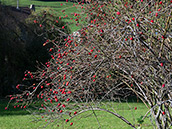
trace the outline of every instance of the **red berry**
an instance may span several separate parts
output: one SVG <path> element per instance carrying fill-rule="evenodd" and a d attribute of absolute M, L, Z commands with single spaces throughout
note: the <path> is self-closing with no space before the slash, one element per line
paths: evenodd
<path fill-rule="evenodd" d="M 71 122 L 70 124 L 72 127 L 73 123 L 73 122 Z"/>
<path fill-rule="evenodd" d="M 69 84 L 69 82 L 66 82 L 66 86 L 70 85 Z"/>
<path fill-rule="evenodd" d="M 5 110 L 7 110 L 7 107 L 5 107 Z"/>
<path fill-rule="evenodd" d="M 70 94 L 73 92 L 69 91 L 66 93 Z"/>
<path fill-rule="evenodd" d="M 63 103 L 62 107 L 65 108 L 66 107 Z"/>
<path fill-rule="evenodd" d="M 160 63 L 161 66 L 163 66 L 163 63 Z"/>
<path fill-rule="evenodd" d="M 157 18 L 158 14 L 158 13 L 156 13 L 155 15 Z"/>
<path fill-rule="evenodd" d="M 55 98 L 55 101 L 58 102 L 58 100 L 59 99 Z"/>
<path fill-rule="evenodd" d="M 19 89 L 19 84 L 15 87 L 18 89 Z"/>
<path fill-rule="evenodd" d="M 165 112 L 163 110 L 162 114 L 165 115 Z"/>
<path fill-rule="evenodd" d="M 133 108 L 136 110 L 137 110 L 137 107 Z"/>
<path fill-rule="evenodd" d="M 78 113 L 76 112 L 75 110 L 74 115 Z"/>
<path fill-rule="evenodd" d="M 61 104 L 62 103 L 58 103 L 58 107 L 57 105 L 58 108 Z"/>
<path fill-rule="evenodd" d="M 133 40 L 133 37 L 131 37 L 130 40 Z"/>
<path fill-rule="evenodd" d="M 117 15 L 120 15 L 120 12 L 116 12 Z"/>
<path fill-rule="evenodd" d="M 67 122 L 70 120 L 66 119 L 66 123 Z"/>
<path fill-rule="evenodd" d="M 165 86 L 165 84 L 162 84 L 163 89 Z"/>
<path fill-rule="evenodd" d="M 162 4 L 162 1 L 160 1 L 159 4 Z"/>

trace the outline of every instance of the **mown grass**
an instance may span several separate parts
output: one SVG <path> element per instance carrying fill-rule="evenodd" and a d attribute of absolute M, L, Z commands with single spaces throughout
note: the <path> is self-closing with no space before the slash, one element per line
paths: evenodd
<path fill-rule="evenodd" d="M 7 104 L 7 101 L 0 101 L 0 129 L 34 129 L 40 127 L 38 126 L 43 126 L 47 124 L 48 123 L 44 121 L 36 122 L 33 121 L 33 116 L 28 113 L 27 111 L 20 109 L 15 109 L 11 107 L 7 110 L 4 109 Z M 106 105 L 111 105 L 117 113 L 123 116 L 129 121 L 133 124 L 135 124 L 137 128 L 139 123 L 138 124 L 137 118 L 139 118 L 144 115 L 147 111 L 147 109 L 143 103 L 129 102 L 131 103 L 122 103 L 110 102 L 112 103 L 105 102 Z M 92 111 L 88 111 L 84 113 L 80 115 L 79 115 L 73 119 L 68 123 L 66 123 L 62 121 L 61 124 L 55 123 L 51 124 L 46 127 L 47 129 L 51 128 L 55 128 L 76 129 L 96 129 L 100 126 L 99 125 Z M 123 122 L 123 121 L 111 114 L 103 111 L 95 111 L 96 114 L 102 128 L 103 129 L 120 129 L 118 128 L 125 129 L 130 129 L 131 127 Z M 153 127 L 152 126 L 149 119 L 147 118 L 146 118 L 142 125 L 142 129 L 150 129 Z M 70 126 L 70 122 L 74 122 L 73 126 Z M 133 109 L 137 106 L 137 110 Z M 102 108 L 104 108 L 103 105 Z"/>

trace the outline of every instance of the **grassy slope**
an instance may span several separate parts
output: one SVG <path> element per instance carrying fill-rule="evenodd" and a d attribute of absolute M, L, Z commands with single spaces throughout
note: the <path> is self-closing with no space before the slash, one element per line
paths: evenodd
<path fill-rule="evenodd" d="M 31 3 L 32 4 L 33 4 L 37 6 L 37 5 L 42 6 L 50 6 L 59 7 L 60 9 L 60 3 L 67 4 L 73 4 L 71 2 L 67 3 L 64 1 L 46 1 L 32 0 L 19 0 L 19 6 L 22 7 L 20 6 L 25 6 L 29 7 Z M 1 2 L 7 5 L 9 5 L 16 6 L 17 4 L 16 0 L 1 0 Z"/>
<path fill-rule="evenodd" d="M 29 0 L 19 0 L 19 7 L 28 7 L 32 4 L 34 4 L 36 8 L 36 11 L 44 8 L 49 8 L 53 9 L 53 13 L 57 14 L 58 16 L 62 16 L 62 17 L 66 15 L 68 15 L 70 18 L 65 18 L 64 21 L 69 22 L 71 22 L 70 17 L 71 18 L 74 18 L 74 16 L 70 14 L 76 12 L 77 14 L 79 8 L 74 7 L 73 4 L 75 3 L 71 2 L 67 2 L 69 3 L 62 1 L 51 1 L 47 2 L 47 1 Z M 16 0 L 1 0 L 3 4 L 12 6 L 16 6 Z M 77 27 L 74 23 L 70 24 L 69 23 L 70 29 L 71 27 L 72 32 L 77 30 L 81 27 Z M 65 14 L 64 14 L 60 11 L 65 10 Z"/>

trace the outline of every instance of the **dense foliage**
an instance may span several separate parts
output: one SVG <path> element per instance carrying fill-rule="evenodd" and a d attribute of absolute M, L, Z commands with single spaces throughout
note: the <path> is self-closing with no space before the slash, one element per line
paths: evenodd
<path fill-rule="evenodd" d="M 0 96 L 3 97 L 10 94 L 16 93 L 18 92 L 15 87 L 17 84 L 21 82 L 25 71 L 28 70 L 35 71 L 38 64 L 43 63 L 45 63 L 50 57 L 50 56 L 48 52 L 49 49 L 52 45 L 45 47 L 43 47 L 43 43 L 47 42 L 47 38 L 53 37 L 54 33 L 56 35 L 56 39 L 58 39 L 58 35 L 59 31 L 53 32 L 53 35 L 50 28 L 50 30 L 48 30 L 49 25 L 54 23 L 58 24 L 57 27 L 62 27 L 65 23 L 60 20 L 59 19 L 59 23 L 55 23 L 58 16 L 50 16 L 48 12 L 49 11 L 47 8 L 47 16 L 45 13 L 45 8 L 43 12 L 43 10 L 38 11 L 37 14 L 33 14 L 29 15 L 18 11 L 14 7 L 0 6 L 0 18 L 1 16 L 0 23 L 0 54 L 1 52 L 0 59 L 0 81 L 1 85 Z M 65 27 L 67 28 L 63 30 L 68 34 L 70 33 L 70 32 L 69 28 Z M 46 28 L 41 27 L 40 28 L 41 24 L 46 25 Z M 35 24 L 34 22 L 35 18 L 37 20 Z"/>

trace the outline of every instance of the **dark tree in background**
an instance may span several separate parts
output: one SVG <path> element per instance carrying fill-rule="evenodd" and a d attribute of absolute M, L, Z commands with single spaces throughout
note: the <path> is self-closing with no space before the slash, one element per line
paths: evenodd
<path fill-rule="evenodd" d="M 16 9 L 12 7 L 0 6 L 0 46 L 0 88 L 1 86 L 0 95 L 1 97 L 5 97 L 7 95 L 17 92 L 15 86 L 22 81 L 24 74 L 25 71 L 28 70 L 35 71 L 38 64 L 38 62 L 44 64 L 50 57 L 49 53 L 48 52 L 49 48 L 53 46 L 51 45 L 44 47 L 43 45 L 47 40 L 47 36 L 49 37 L 53 37 L 53 35 L 51 31 L 51 29 L 48 29 L 50 25 L 50 24 L 54 23 L 57 18 L 57 16 L 50 16 L 47 11 L 46 13 L 45 11 L 46 9 L 37 12 L 37 14 L 33 14 L 29 15 L 28 14 L 17 11 Z M 58 26 L 63 26 L 65 23 L 60 20 L 59 21 Z M 70 33 L 69 29 L 65 29 L 66 33 Z M 46 28 L 41 27 L 41 23 L 42 24 L 46 26 Z"/>

